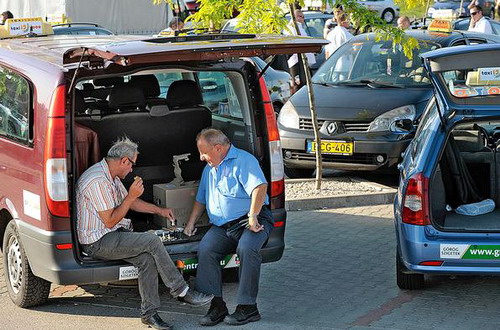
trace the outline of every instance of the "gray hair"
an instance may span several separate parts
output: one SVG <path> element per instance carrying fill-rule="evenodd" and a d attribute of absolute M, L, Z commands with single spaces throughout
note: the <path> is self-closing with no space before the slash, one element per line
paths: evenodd
<path fill-rule="evenodd" d="M 107 154 L 107 158 L 121 158 L 125 157 L 132 158 L 138 153 L 138 144 L 130 140 L 128 137 L 124 136 L 115 141 L 109 150 Z"/>
<path fill-rule="evenodd" d="M 230 145 L 230 142 L 231 143 L 229 139 L 221 130 L 213 128 L 205 128 L 197 135 L 196 139 L 197 143 L 202 137 L 209 145 L 213 146 L 217 145 L 217 144 L 225 146 Z"/>

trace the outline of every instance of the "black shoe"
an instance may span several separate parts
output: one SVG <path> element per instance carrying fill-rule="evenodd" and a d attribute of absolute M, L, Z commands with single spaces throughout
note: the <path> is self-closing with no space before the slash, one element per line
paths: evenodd
<path fill-rule="evenodd" d="M 203 326 L 213 326 L 223 321 L 224 319 L 229 313 L 225 303 L 223 302 L 218 304 L 214 304 L 213 301 L 206 315 L 199 320 L 199 324 Z"/>
<path fill-rule="evenodd" d="M 154 314 L 148 317 L 141 317 L 141 320 L 143 324 L 148 325 L 148 327 L 151 327 L 155 329 L 166 330 L 172 330 L 174 326 L 167 324 L 169 323 L 164 322 L 158 314 L 159 313 L 154 313 Z"/>
<path fill-rule="evenodd" d="M 201 293 L 190 288 L 189 287 L 188 291 L 184 297 L 178 297 L 178 300 L 191 304 L 191 305 L 200 306 L 204 305 L 210 302 L 215 297 L 211 294 L 207 294 Z"/>
<path fill-rule="evenodd" d="M 259 321 L 261 319 L 261 315 L 260 315 L 256 304 L 252 305 L 237 305 L 236 309 L 234 313 L 225 317 L 224 322 L 229 325 L 242 325 L 251 322 Z"/>

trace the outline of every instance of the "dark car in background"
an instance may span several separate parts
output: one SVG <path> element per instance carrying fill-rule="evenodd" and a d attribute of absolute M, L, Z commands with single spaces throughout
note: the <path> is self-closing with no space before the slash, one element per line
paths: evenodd
<path fill-rule="evenodd" d="M 317 116 L 322 144 L 323 167 L 346 170 L 360 170 L 369 171 L 393 167 L 400 161 L 401 155 L 413 137 L 422 112 L 432 95 L 432 86 L 422 66 L 419 54 L 434 49 L 459 45 L 500 42 L 500 38 L 493 35 L 468 32 L 437 33 L 426 30 L 414 30 L 406 33 L 420 41 L 420 48 L 414 51 L 413 58 L 409 60 L 403 53 L 400 46 L 394 46 L 391 41 L 376 40 L 375 34 L 365 34 L 356 36 L 339 48 L 318 71 L 313 77 L 313 85 Z M 308 88 L 301 88 L 283 107 L 278 118 L 286 174 L 290 177 L 302 177 L 312 175 L 316 167 L 314 135 L 309 107 Z"/>
<path fill-rule="evenodd" d="M 55 35 L 113 35 L 113 32 L 97 24 L 93 23 L 66 23 L 64 24 L 58 24 L 53 26 L 53 31 Z"/>

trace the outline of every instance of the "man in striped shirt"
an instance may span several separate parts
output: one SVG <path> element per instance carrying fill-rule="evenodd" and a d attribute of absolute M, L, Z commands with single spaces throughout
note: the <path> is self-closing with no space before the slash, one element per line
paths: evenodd
<path fill-rule="evenodd" d="M 203 305 L 211 301 L 213 295 L 200 293 L 188 287 L 182 276 L 175 266 L 159 237 L 150 233 L 132 231 L 131 220 L 124 217 L 129 210 L 146 213 L 155 214 L 174 220 L 172 210 L 168 208 L 162 208 L 139 199 L 144 190 L 142 179 L 137 176 L 127 192 L 121 181 L 130 173 L 137 160 L 138 154 L 137 144 L 126 138 L 122 138 L 113 144 L 105 158 L 85 171 L 79 179 L 77 185 L 77 227 L 79 240 L 85 253 L 94 258 L 109 260 L 124 260 L 131 263 L 138 268 L 139 291 L 142 299 L 141 308 L 141 319 L 143 323 L 158 329 L 171 329 L 170 325 L 163 321 L 157 313 L 160 303 L 158 289 L 158 273 L 170 291 L 171 295 L 193 305 Z"/>

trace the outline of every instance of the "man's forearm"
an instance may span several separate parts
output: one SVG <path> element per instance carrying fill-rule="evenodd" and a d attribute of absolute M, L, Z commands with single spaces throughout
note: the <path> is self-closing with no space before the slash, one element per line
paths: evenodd
<path fill-rule="evenodd" d="M 260 213 L 261 209 L 264 204 L 266 198 L 267 188 L 267 184 L 262 184 L 258 186 L 252 191 L 251 200 L 251 204 L 249 212 L 250 215 L 257 215 Z"/>
<path fill-rule="evenodd" d="M 114 209 L 112 211 L 108 221 L 104 221 L 107 228 L 112 228 L 124 218 L 127 213 L 131 208 L 131 206 L 134 202 L 135 201 L 131 198 L 127 196 L 119 206 Z"/>
<path fill-rule="evenodd" d="M 137 212 L 153 214 L 158 214 L 159 207 L 151 203 L 146 202 L 138 198 L 132 203 L 131 208 L 132 210 Z"/>
<path fill-rule="evenodd" d="M 188 224 L 195 224 L 204 211 L 205 209 L 205 205 L 196 201 L 195 200 L 191 214 L 188 221 Z"/>

